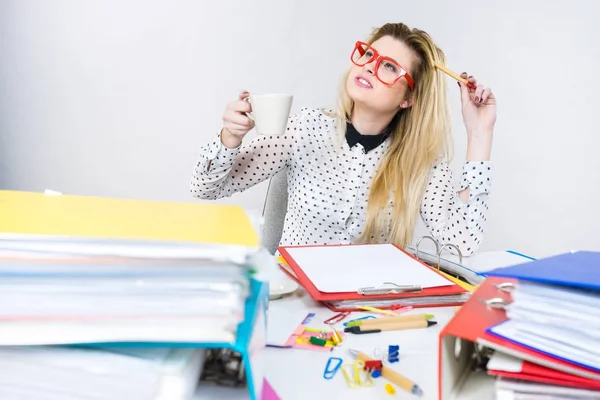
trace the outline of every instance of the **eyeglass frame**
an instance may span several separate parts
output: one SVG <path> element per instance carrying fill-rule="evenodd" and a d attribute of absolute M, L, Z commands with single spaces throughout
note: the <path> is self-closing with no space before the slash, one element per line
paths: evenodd
<path fill-rule="evenodd" d="M 372 62 L 375 60 L 374 74 L 380 82 L 387 86 L 391 86 L 395 84 L 398 80 L 404 77 L 405 78 L 410 89 L 414 91 L 414 81 L 408 72 L 395 60 L 389 57 L 379 54 L 376 49 L 369 44 L 361 41 L 357 41 L 351 54 L 350 58 L 353 64 L 362 67 Z M 400 67 L 401 72 L 399 76 L 391 83 L 386 83 L 379 77 L 378 70 L 382 60 L 387 60 L 392 62 Z M 363 45 L 369 48 L 373 51 L 373 56 L 366 62 L 361 64 L 355 61 L 352 56 L 353 56 L 354 52 L 358 50 Z"/>

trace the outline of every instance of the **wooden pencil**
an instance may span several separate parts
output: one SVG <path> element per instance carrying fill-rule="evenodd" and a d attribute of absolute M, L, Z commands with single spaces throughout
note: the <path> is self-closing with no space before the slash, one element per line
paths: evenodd
<path fill-rule="evenodd" d="M 434 66 L 451 77 L 467 85 L 469 88 L 476 89 L 476 86 L 472 83 L 467 80 L 469 79 L 463 78 L 459 75 L 445 67 L 439 64 L 437 64 Z"/>

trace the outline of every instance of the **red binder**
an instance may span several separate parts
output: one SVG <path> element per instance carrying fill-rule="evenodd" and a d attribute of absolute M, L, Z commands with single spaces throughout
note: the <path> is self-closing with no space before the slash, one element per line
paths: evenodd
<path fill-rule="evenodd" d="M 571 387 L 583 388 L 600 387 L 600 373 L 567 361 L 556 358 L 488 333 L 487 329 L 506 320 L 506 313 L 502 307 L 512 301 L 509 291 L 502 288 L 507 284 L 514 284 L 517 280 L 504 278 L 489 277 L 478 288 L 440 333 L 439 354 L 439 400 L 456 396 L 457 391 L 460 391 L 459 385 L 471 384 L 470 391 L 477 390 L 491 394 L 494 386 L 494 380 L 489 371 L 479 371 L 473 369 L 473 360 L 485 358 L 485 351 L 481 351 L 481 346 L 507 354 L 525 361 L 522 373 L 514 373 L 523 377 L 542 382 L 538 375 L 542 374 L 545 383 L 558 382 L 565 387 L 569 381 Z M 546 373 L 547 369 L 554 372 Z"/>
<path fill-rule="evenodd" d="M 514 372 L 495 370 L 487 370 L 490 375 L 533 382 L 564 386 L 583 389 L 600 391 L 600 381 L 581 377 L 576 375 L 566 373 L 524 361 L 520 372 Z"/>
<path fill-rule="evenodd" d="M 455 306 L 463 304 L 470 297 L 470 292 L 444 277 L 450 285 L 430 288 L 425 288 L 418 292 L 394 293 L 391 289 L 389 293 L 379 294 L 360 294 L 359 290 L 350 292 L 326 293 L 320 291 L 290 254 L 287 249 L 301 247 L 305 248 L 316 247 L 321 245 L 309 245 L 307 246 L 281 246 L 277 249 L 288 265 L 290 270 L 282 267 L 283 271 L 307 290 L 311 297 L 316 301 L 322 302 L 330 309 L 340 312 L 358 310 L 357 307 L 336 306 L 334 302 L 357 300 L 382 301 L 383 302 L 375 307 L 382 309 L 391 309 L 411 305 L 415 308 L 445 306 Z M 397 246 L 393 246 L 422 266 L 431 270 L 443 277 L 438 271 L 409 254 Z M 407 304 L 416 298 L 423 298 L 426 302 L 419 304 Z M 328 247 L 341 246 L 357 246 L 352 244 L 328 245 Z"/>

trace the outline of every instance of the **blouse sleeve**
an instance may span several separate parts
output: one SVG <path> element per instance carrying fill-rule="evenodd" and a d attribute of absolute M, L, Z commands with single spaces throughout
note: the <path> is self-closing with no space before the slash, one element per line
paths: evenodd
<path fill-rule="evenodd" d="M 467 161 L 463 166 L 461 179 L 458 187 L 454 188 L 451 169 L 445 161 L 440 161 L 433 167 L 421 206 L 421 215 L 430 233 L 441 245 L 452 244 L 458 247 L 464 256 L 472 255 L 478 248 L 483 238 L 484 228 L 488 211 L 488 199 L 491 181 L 491 161 Z M 458 192 L 469 188 L 469 199 L 465 204 L 458 196 Z"/>
<path fill-rule="evenodd" d="M 225 197 L 249 188 L 271 177 L 289 165 L 293 149 L 295 133 L 300 119 L 298 114 L 292 114 L 288 120 L 287 131 L 282 135 L 267 136 L 259 135 L 247 144 L 231 149 L 224 146 L 221 141 L 220 132 L 208 143 L 201 147 L 198 161 L 193 170 L 190 185 L 190 191 L 194 197 L 209 200 L 214 200 Z"/>

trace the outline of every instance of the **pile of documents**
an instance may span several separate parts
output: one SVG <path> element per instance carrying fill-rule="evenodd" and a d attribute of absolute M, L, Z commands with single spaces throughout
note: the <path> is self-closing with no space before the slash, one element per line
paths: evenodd
<path fill-rule="evenodd" d="M 23 236 L 0 240 L 0 345 L 26 345 L 113 342 L 230 342 L 235 340 L 237 326 L 243 320 L 245 301 L 249 294 L 249 272 L 253 268 L 250 251 L 243 247 L 129 240 Z"/>
<path fill-rule="evenodd" d="M 240 246 L 175 242 L 26 235 L 0 235 L 0 399 L 171 399 L 188 398 L 197 384 L 204 352 L 192 348 L 199 343 L 235 343 L 238 325 L 244 320 L 245 303 L 250 293 L 250 275 L 256 266 L 254 249 Z"/>
<path fill-rule="evenodd" d="M 117 399 L 140 400 L 188 400 L 194 395 L 205 354 L 203 349 L 175 348 L 118 348 L 102 347 L 96 348 L 53 346 L 19 346 L 15 347 L 0 347 L 0 398 L 8 400 L 32 399 L 39 400 L 94 400 Z"/>
<path fill-rule="evenodd" d="M 520 265 L 497 269 L 489 275 L 515 279 L 514 288 L 511 292 L 512 300 L 506 307 L 506 320 L 488 329 L 489 333 L 500 339 L 521 347 L 524 352 L 509 354 L 496 352 L 488 362 L 487 369 L 490 374 L 498 376 L 497 387 L 498 398 L 515 398 L 519 396 L 535 398 L 569 399 L 574 398 L 600 398 L 600 253 L 580 251 L 559 255 Z"/>

